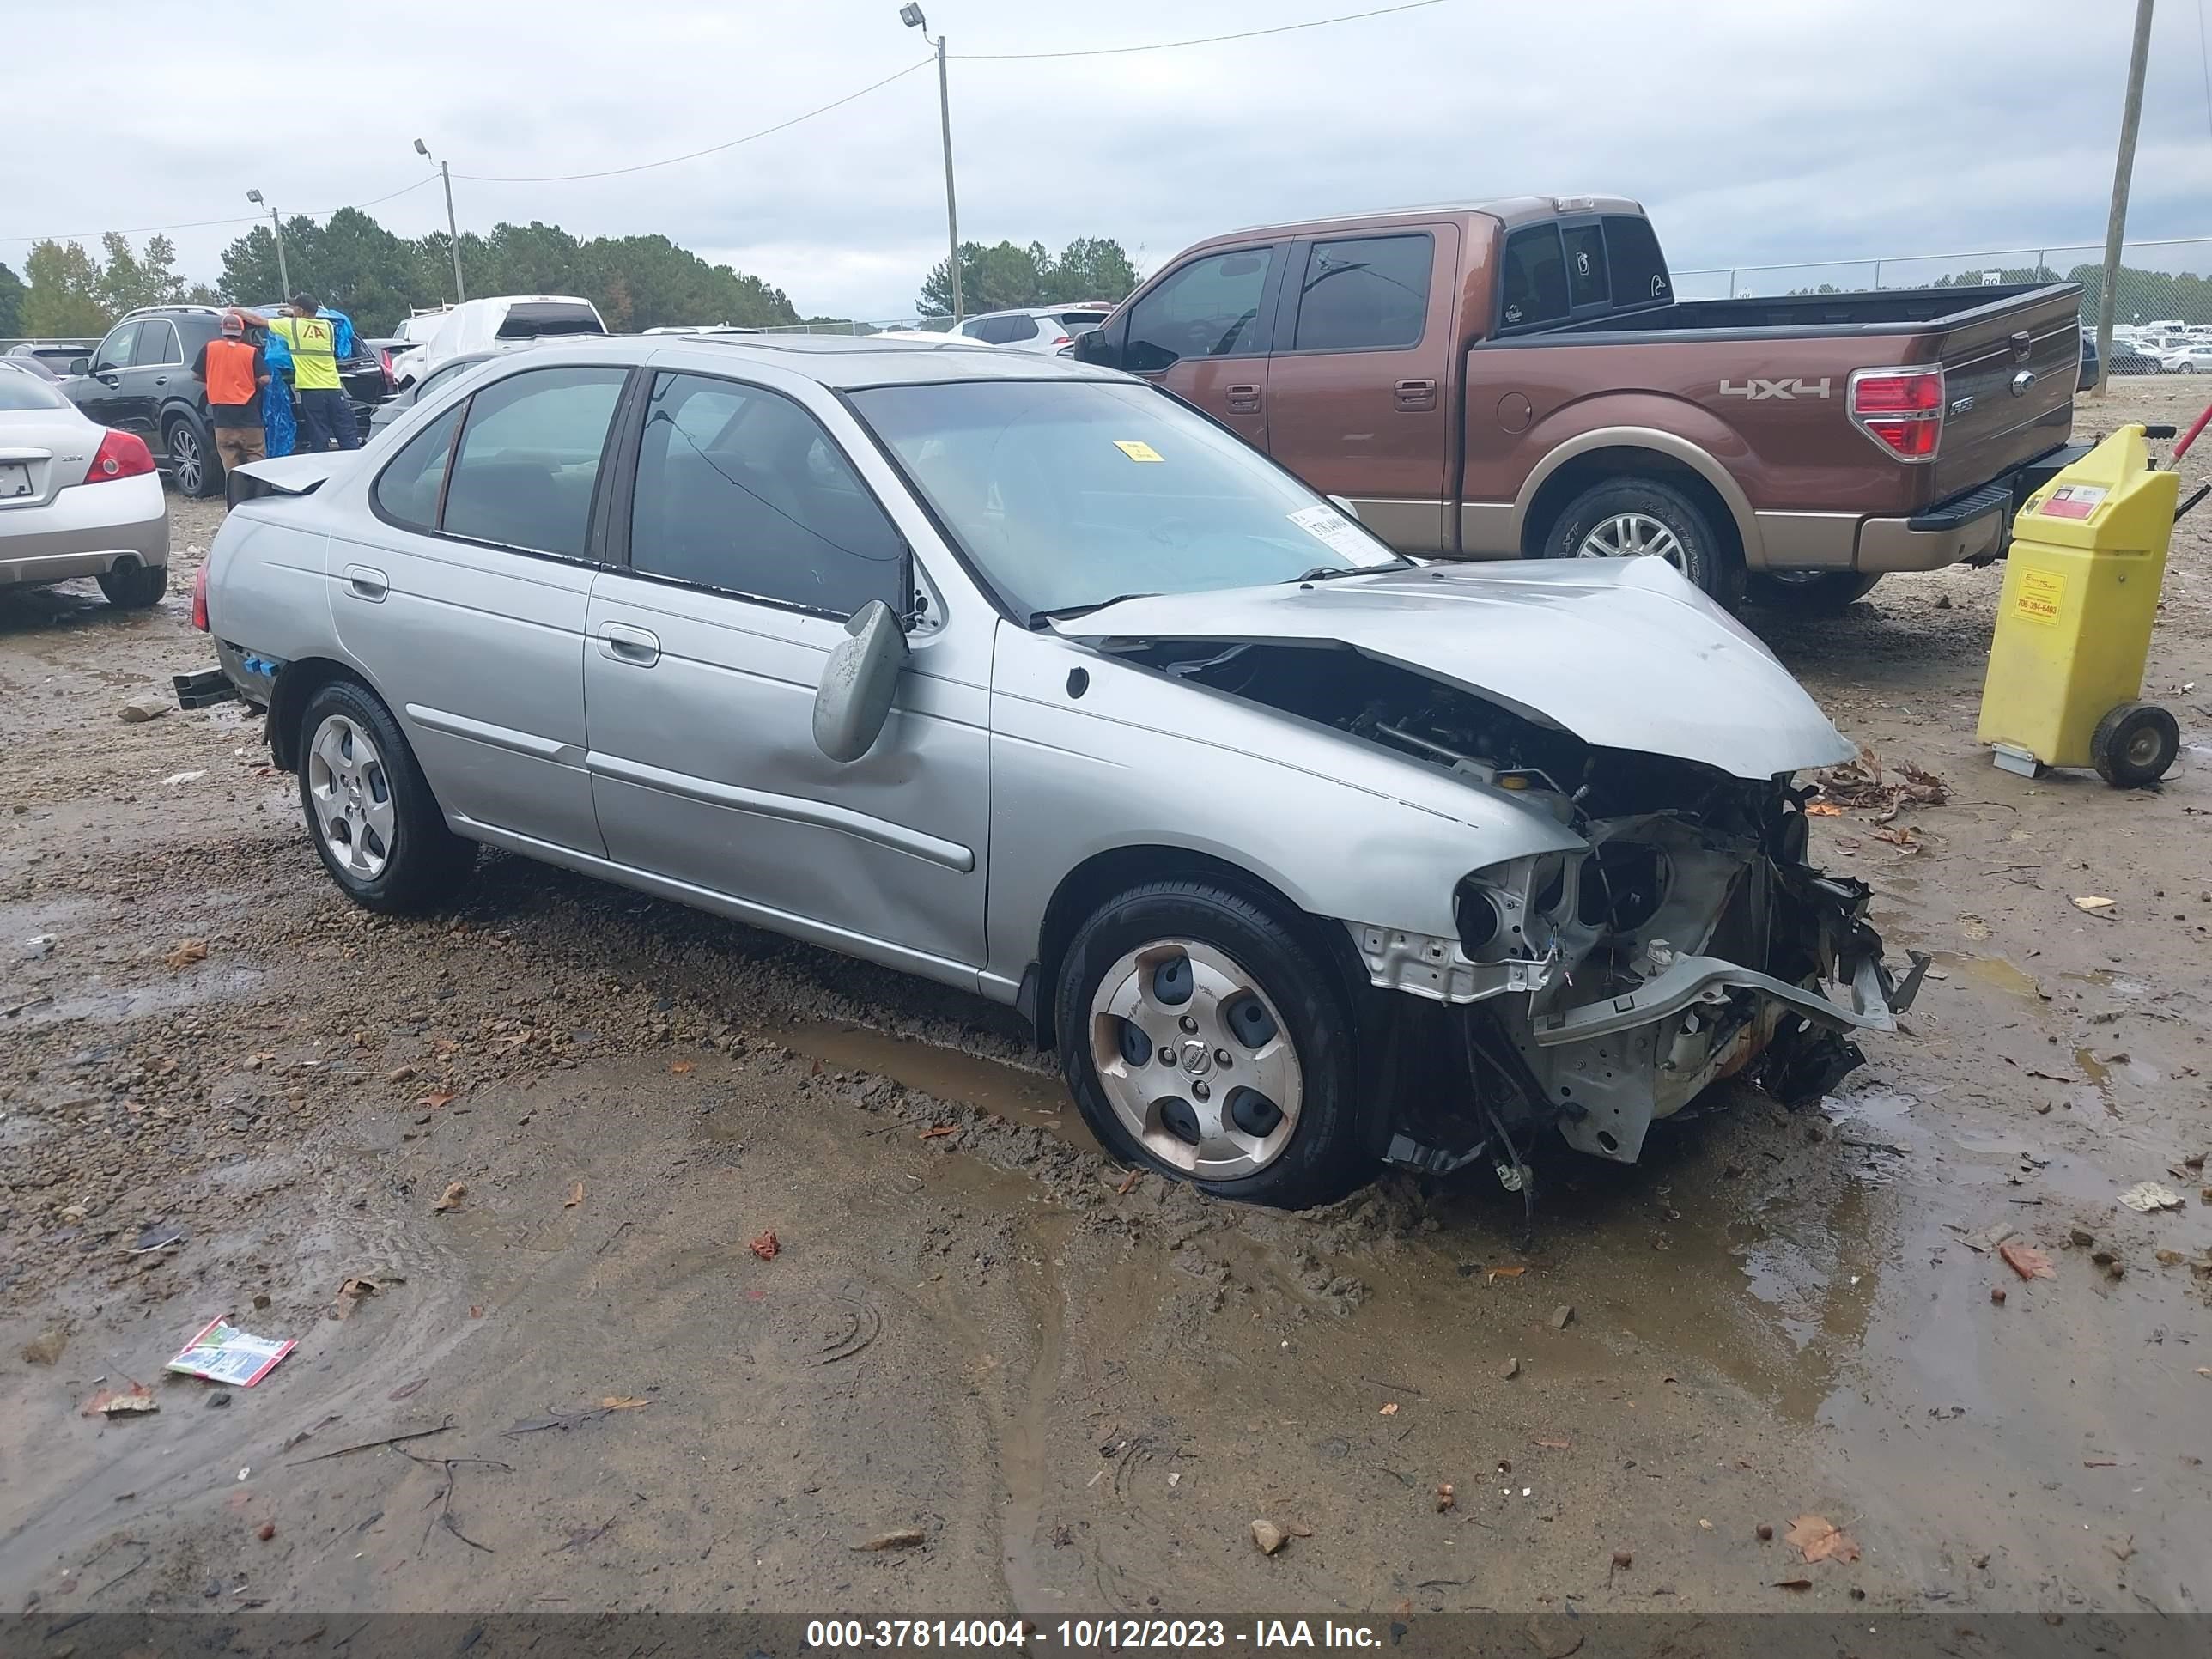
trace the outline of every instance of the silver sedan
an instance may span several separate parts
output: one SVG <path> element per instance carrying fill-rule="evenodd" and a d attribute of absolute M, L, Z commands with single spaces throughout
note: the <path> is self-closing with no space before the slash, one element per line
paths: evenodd
<path fill-rule="evenodd" d="M 338 886 L 370 908 L 416 911 L 447 902 L 483 844 L 562 866 L 1014 1004 L 1058 1057 L 1084 1118 L 1112 1152 L 1228 1196 L 1296 1206 L 1342 1194 L 1385 1162 L 1430 1171 L 1477 1165 L 1522 1190 L 1539 1134 L 1620 1162 L 1714 1079 L 1745 1075 L 1790 1102 L 1816 1097 L 1860 1060 L 1855 1034 L 1890 1030 L 1918 977 L 1891 978 L 1861 884 L 1811 869 L 1797 773 L 1855 752 L 1761 645 L 1657 558 L 1450 567 L 1411 563 L 1237 438 L 1143 380 L 1049 357 L 929 344 L 726 337 L 550 343 L 437 388 L 371 450 L 252 464 L 211 552 L 207 612 L 217 653 L 297 780 L 308 834 Z"/>
<path fill-rule="evenodd" d="M 169 540 L 166 500 L 150 451 L 140 438 L 92 423 L 48 380 L 0 360 L 0 589 L 94 576 L 110 603 L 124 608 L 143 608 L 157 603 L 166 592 Z"/>

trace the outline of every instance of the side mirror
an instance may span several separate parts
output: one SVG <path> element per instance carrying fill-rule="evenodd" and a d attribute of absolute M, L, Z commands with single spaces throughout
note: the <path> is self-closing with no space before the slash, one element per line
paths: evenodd
<path fill-rule="evenodd" d="M 906 665 L 908 655 L 906 637 L 896 616 L 884 602 L 872 599 L 852 617 L 846 625 L 848 635 L 831 653 L 825 665 L 813 707 L 812 726 L 816 744 L 829 758 L 842 763 L 859 760 L 873 746 L 889 717 L 898 677 Z"/>
<path fill-rule="evenodd" d="M 1076 361 L 1096 365 L 1116 368 L 1121 366 L 1121 354 L 1114 337 L 1116 331 L 1110 328 L 1098 328 L 1079 335 L 1066 350 Z"/>
<path fill-rule="evenodd" d="M 80 356 L 70 360 L 67 371 L 70 375 L 82 376 L 88 374 L 90 371 L 89 358 Z"/>

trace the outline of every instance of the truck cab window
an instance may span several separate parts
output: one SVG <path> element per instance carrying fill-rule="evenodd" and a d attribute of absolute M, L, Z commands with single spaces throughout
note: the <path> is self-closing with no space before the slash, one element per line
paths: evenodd
<path fill-rule="evenodd" d="M 1647 219 L 1631 216 L 1612 216 L 1603 221 L 1613 303 L 1619 307 L 1672 302 L 1673 295 L 1667 266 L 1654 231 Z"/>
<path fill-rule="evenodd" d="M 1140 301 L 1133 310 L 1122 367 L 1140 373 L 1159 373 L 1182 358 L 1252 354 L 1260 349 L 1259 314 L 1273 249 L 1263 248 L 1203 257 L 1174 273 Z"/>
<path fill-rule="evenodd" d="M 1516 231 L 1505 240 L 1501 328 L 1510 331 L 1565 319 L 1570 309 L 1565 263 L 1558 225 L 1546 222 Z"/>
<path fill-rule="evenodd" d="M 1424 330 L 1433 254 L 1433 237 L 1423 234 L 1316 242 L 1310 250 L 1303 280 L 1292 349 L 1355 350 L 1408 347 L 1419 343 Z"/>
<path fill-rule="evenodd" d="M 1571 304 L 1575 309 L 1611 302 L 1604 231 L 1596 222 L 1562 227 Z"/>

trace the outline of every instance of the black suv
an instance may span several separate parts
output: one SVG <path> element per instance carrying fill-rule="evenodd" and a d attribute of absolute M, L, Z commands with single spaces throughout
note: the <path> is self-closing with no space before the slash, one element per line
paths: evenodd
<path fill-rule="evenodd" d="M 198 498 L 222 493 L 224 472 L 214 450 L 212 428 L 203 382 L 190 368 L 203 347 L 219 335 L 223 308 L 196 304 L 143 307 L 126 313 L 88 355 L 69 364 L 71 372 L 58 388 L 96 423 L 131 432 L 145 441 L 179 492 Z M 374 386 L 349 371 L 345 381 L 356 405 L 356 423 L 366 438 L 369 404 L 388 392 L 377 369 Z"/>

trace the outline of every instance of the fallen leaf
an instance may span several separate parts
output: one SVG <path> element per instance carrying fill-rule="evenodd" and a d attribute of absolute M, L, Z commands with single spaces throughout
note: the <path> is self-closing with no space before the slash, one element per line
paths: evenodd
<path fill-rule="evenodd" d="M 83 1417 L 104 1416 L 112 1417 L 158 1412 L 159 1405 L 148 1385 L 131 1380 L 128 1389 L 98 1390 L 80 1410 Z"/>
<path fill-rule="evenodd" d="M 684 1075 L 691 1073 L 695 1068 L 694 1062 L 688 1060 L 677 1060 L 672 1064 L 671 1070 L 673 1074 Z"/>
<path fill-rule="evenodd" d="M 1143 1170 L 1133 1168 L 1115 1189 L 1116 1196 L 1127 1197 L 1142 1176 Z"/>
<path fill-rule="evenodd" d="M 924 1140 L 948 1136 L 956 1133 L 958 1126 L 951 1124 L 938 1124 L 927 1128 L 919 1134 L 918 1139 Z"/>
<path fill-rule="evenodd" d="M 1386 1416 L 1396 1415 L 1400 1408 L 1398 1403 L 1394 1401 L 1386 1403 L 1380 1407 L 1379 1414 Z"/>
<path fill-rule="evenodd" d="M 925 1534 L 920 1528 L 902 1528 L 879 1534 L 852 1547 L 860 1551 L 877 1552 L 919 1547 L 925 1542 Z"/>
<path fill-rule="evenodd" d="M 749 1247 L 753 1254 L 763 1261 L 772 1261 L 780 1252 L 780 1243 L 775 1233 L 770 1230 L 751 1239 Z"/>
<path fill-rule="evenodd" d="M 458 1208 L 466 1192 L 465 1183 L 456 1182 L 448 1184 L 433 1207 L 434 1212 L 449 1212 Z"/>
<path fill-rule="evenodd" d="M 164 957 L 165 964 L 173 971 L 207 959 L 209 950 L 206 941 L 198 939 L 185 939 L 174 945 Z"/>
<path fill-rule="evenodd" d="M 1516 1265 L 1489 1268 L 1486 1270 L 1487 1279 L 1493 1281 L 1501 1279 L 1516 1278 L 1524 1274 L 1528 1270 L 1525 1266 Z"/>
<path fill-rule="evenodd" d="M 1437 1487 L 1435 1494 L 1435 1509 L 1439 1513 L 1449 1511 L 1455 1507 L 1455 1489 L 1452 1483 L 1443 1483 Z"/>
<path fill-rule="evenodd" d="M 564 1200 L 562 1207 L 576 1207 L 583 1202 L 585 1193 L 585 1184 L 580 1179 L 574 1182 L 568 1195 Z"/>
<path fill-rule="evenodd" d="M 2108 908 L 2114 905 L 2115 901 L 2110 897 L 2100 896 L 2076 896 L 2071 901 L 2076 908 L 2086 912 L 2095 912 Z"/>
<path fill-rule="evenodd" d="M 603 1396 L 599 1402 L 600 1408 L 606 1411 L 624 1411 L 642 1408 L 654 1403 L 650 1397 L 617 1395 Z"/>
<path fill-rule="evenodd" d="M 349 1317 L 362 1300 L 377 1292 L 380 1288 L 378 1280 L 361 1276 L 355 1276 L 345 1279 L 339 1287 L 337 1299 L 331 1310 L 331 1316 L 342 1321 Z"/>
<path fill-rule="evenodd" d="M 1998 1255 L 2022 1279 L 2055 1279 L 2056 1273 L 2045 1252 L 2016 1239 L 2006 1241 L 1999 1246 Z"/>
<path fill-rule="evenodd" d="M 1538 1447 L 1545 1449 L 1563 1450 L 1571 1449 L 1571 1440 L 1539 1437 L 1533 1442 Z"/>
<path fill-rule="evenodd" d="M 441 1109 L 458 1097 L 457 1093 L 450 1091 L 439 1091 L 422 1097 L 416 1101 L 416 1105 L 430 1109 Z"/>
<path fill-rule="evenodd" d="M 1807 816 L 1829 817 L 1844 816 L 1844 810 L 1840 805 L 1826 801 L 1815 800 L 1808 803 L 1803 809 Z"/>
<path fill-rule="evenodd" d="M 396 1083 L 409 1081 L 416 1076 L 417 1068 L 412 1066 L 402 1066 L 385 1073 L 383 1080 Z"/>
<path fill-rule="evenodd" d="M 1805 1577 L 1797 1577 L 1775 1582 L 1773 1587 L 1795 1591 L 1802 1591 L 1809 1589 L 1812 1586 L 1812 1580 Z"/>
<path fill-rule="evenodd" d="M 2118 1194 L 2118 1203 L 2139 1213 L 2148 1213 L 2156 1210 L 2181 1208 L 2185 1201 L 2180 1194 L 2158 1182 L 2145 1180 Z"/>
<path fill-rule="evenodd" d="M 1830 1559 L 1855 1563 L 1859 1558 L 1859 1547 L 1848 1534 L 1820 1516 L 1807 1514 L 1795 1518 L 1785 1534 L 1785 1541 L 1800 1550 L 1808 1565 Z"/>

